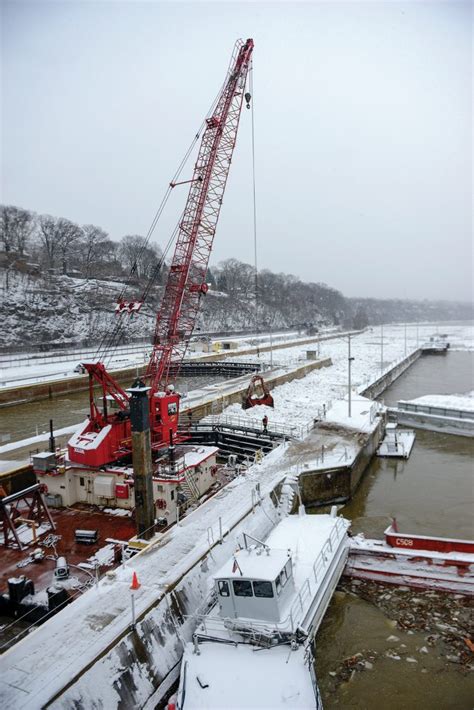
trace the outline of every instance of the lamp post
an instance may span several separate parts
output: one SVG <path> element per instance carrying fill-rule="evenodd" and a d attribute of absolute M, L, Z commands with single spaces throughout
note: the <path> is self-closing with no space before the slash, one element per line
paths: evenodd
<path fill-rule="evenodd" d="M 380 359 L 381 372 L 383 372 L 383 356 L 384 358 L 383 351 L 383 322 L 381 325 L 381 361 Z"/>
<path fill-rule="evenodd" d="M 407 352 L 407 325 L 405 321 L 404 328 L 404 354 L 406 358 Z"/>
<path fill-rule="evenodd" d="M 348 338 L 348 417 L 351 417 L 351 403 L 352 405 L 351 398 L 351 364 L 355 357 L 351 357 L 351 336 L 349 333 Z"/>

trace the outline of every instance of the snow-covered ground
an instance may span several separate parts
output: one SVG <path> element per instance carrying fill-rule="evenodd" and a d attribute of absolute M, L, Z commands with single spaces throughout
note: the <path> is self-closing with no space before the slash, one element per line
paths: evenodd
<path fill-rule="evenodd" d="M 290 421 L 294 423 L 304 423 L 315 418 L 320 418 L 324 406 L 328 410 L 334 400 L 347 396 L 348 388 L 348 337 L 338 339 L 321 342 L 319 350 L 321 358 L 331 357 L 333 363 L 332 367 L 314 371 L 302 379 L 296 380 L 271 390 L 275 405 L 274 409 L 264 406 L 255 407 L 244 412 L 239 404 L 231 404 L 225 411 L 225 415 L 244 416 L 259 424 L 265 414 L 271 423 L 285 424 Z M 360 335 L 351 337 L 351 357 L 354 357 L 351 368 L 352 389 L 355 393 L 367 385 L 395 362 L 401 359 L 417 347 L 416 328 L 412 326 L 407 326 L 407 339 L 405 348 L 405 329 L 403 324 L 383 327 L 383 354 L 382 352 L 381 327 L 371 329 Z M 272 353 L 266 352 L 260 354 L 260 361 L 267 364 L 272 361 L 273 366 L 289 366 L 299 364 L 306 360 L 306 351 L 317 349 L 312 345 L 302 345 L 279 350 Z M 450 341 L 455 344 L 457 349 L 474 350 L 473 333 L 474 329 L 472 325 L 446 327 Z M 418 344 L 422 343 L 436 329 L 430 324 L 418 328 Z M 243 360 L 249 360 L 242 355 Z"/>

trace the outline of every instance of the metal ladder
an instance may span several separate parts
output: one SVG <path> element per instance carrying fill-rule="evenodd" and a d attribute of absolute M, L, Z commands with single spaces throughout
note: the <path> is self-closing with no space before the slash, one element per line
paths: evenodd
<path fill-rule="evenodd" d="M 181 488 L 184 493 L 188 499 L 192 499 L 198 501 L 200 497 L 200 492 L 198 487 L 191 473 L 187 469 L 184 472 L 184 479 L 181 484 Z"/>

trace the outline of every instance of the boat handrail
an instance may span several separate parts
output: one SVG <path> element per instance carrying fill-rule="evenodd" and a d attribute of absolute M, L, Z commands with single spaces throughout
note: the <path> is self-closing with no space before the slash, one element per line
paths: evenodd
<path fill-rule="evenodd" d="M 313 584 L 318 584 L 320 572 L 325 572 L 329 558 L 328 553 L 332 554 L 336 545 L 340 540 L 342 534 L 346 532 L 348 526 L 347 522 L 342 518 L 337 518 L 336 523 L 322 547 L 312 566 L 312 576 L 306 578 L 302 585 L 296 598 L 290 608 L 290 613 L 286 621 L 291 618 L 294 630 L 304 617 L 305 609 L 303 602 L 306 602 L 307 598 L 312 596 L 316 591 L 313 592 L 312 581 L 311 577 L 314 576 L 314 580 Z M 300 614 L 298 616 L 298 606 L 300 610 Z"/>

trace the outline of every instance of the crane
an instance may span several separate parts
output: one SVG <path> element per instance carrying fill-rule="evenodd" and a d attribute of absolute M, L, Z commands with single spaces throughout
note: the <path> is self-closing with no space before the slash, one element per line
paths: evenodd
<path fill-rule="evenodd" d="M 177 440 L 180 395 L 173 388 L 171 379 L 176 377 L 185 354 L 195 325 L 201 298 L 207 292 L 206 273 L 236 140 L 244 98 L 248 109 L 251 96 L 245 90 L 254 44 L 252 39 L 236 42 L 224 84 L 212 112 L 206 121 L 192 177 L 186 203 L 179 225 L 176 244 L 160 307 L 157 313 L 152 351 L 146 370 L 148 390 L 152 449 L 156 450 Z M 129 411 L 129 395 L 112 377 L 102 362 L 82 363 L 89 376 L 89 417 L 82 428 L 68 441 L 68 457 L 73 462 L 97 468 L 116 461 L 131 453 L 131 427 Z M 138 312 L 142 304 L 138 302 L 126 304 L 125 311 Z M 95 402 L 95 389 L 97 385 L 101 393 L 102 407 Z M 125 304 L 119 304 L 117 310 L 121 311 Z M 172 188 L 183 183 L 170 183 Z"/>

